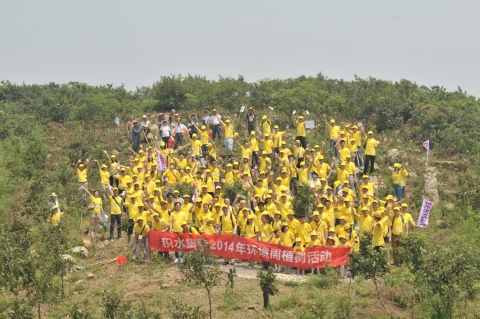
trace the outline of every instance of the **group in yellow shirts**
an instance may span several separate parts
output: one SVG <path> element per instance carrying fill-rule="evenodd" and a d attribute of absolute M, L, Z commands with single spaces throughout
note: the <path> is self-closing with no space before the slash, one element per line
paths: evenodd
<path fill-rule="evenodd" d="M 337 247 L 348 246 L 353 251 L 359 251 L 359 233 L 372 232 L 372 244 L 378 249 L 391 246 L 393 250 L 393 262 L 398 263 L 398 237 L 408 234 L 409 225 L 415 226 L 406 203 L 405 190 L 408 172 L 397 162 L 392 173 L 393 193 L 383 200 L 379 198 L 377 184 L 370 181 L 367 171 L 373 173 L 378 143 L 371 130 L 365 135 L 363 125 L 346 124 L 342 127 L 324 114 L 330 145 L 330 157 L 333 168 L 325 161 L 324 142 L 312 147 L 307 142 L 306 117 L 293 115 L 294 132 L 290 149 L 286 141 L 287 132 L 282 132 L 265 114 L 257 130 L 250 131 L 246 140 L 239 142 L 239 135 L 235 130 L 237 117 L 218 119 L 225 132 L 223 146 L 220 150 L 209 136 L 210 124 L 197 126 L 188 143 L 174 150 L 161 141 L 135 152 L 131 148 L 132 156 L 125 165 L 121 165 L 116 155 L 105 153 L 109 161 L 102 165 L 97 159 L 100 181 L 105 192 L 105 201 L 110 207 L 110 240 L 115 239 L 114 232 L 117 228 L 117 238 L 122 238 L 121 231 L 122 216 L 127 219 L 127 243 L 131 244 L 133 236 L 134 256 L 141 260 L 149 257 L 148 234 L 150 230 L 162 232 L 204 234 L 229 234 L 290 247 L 300 254 L 307 248 L 318 246 Z M 90 222 L 89 233 L 93 236 L 97 233 L 99 216 L 103 211 L 103 202 L 98 191 L 89 194 L 87 181 L 89 161 L 79 160 L 75 166 L 80 189 L 90 195 Z M 292 203 L 299 186 L 308 186 L 314 190 L 316 200 L 313 211 L 296 219 Z M 232 203 L 223 193 L 224 187 L 239 182 L 249 196 L 238 194 Z M 180 194 L 176 188 L 183 183 L 194 185 L 197 196 L 192 199 L 192 194 Z M 63 214 L 52 208 L 51 225 L 58 225 Z M 233 156 L 234 142 L 239 146 L 241 157 L 237 161 Z M 276 272 L 290 272 L 291 268 L 274 265 Z M 181 255 L 177 253 L 174 262 L 181 262 Z M 365 148 L 365 167 L 361 148 Z M 225 265 L 234 262 L 225 258 Z M 247 267 L 253 268 L 255 264 L 251 261 Z M 363 168 L 363 176 L 356 178 Z M 159 170 L 164 163 L 166 170 Z M 225 160 L 221 157 L 220 153 L 225 154 Z M 169 253 L 162 253 L 167 259 Z M 312 268 L 312 273 L 320 269 Z"/>

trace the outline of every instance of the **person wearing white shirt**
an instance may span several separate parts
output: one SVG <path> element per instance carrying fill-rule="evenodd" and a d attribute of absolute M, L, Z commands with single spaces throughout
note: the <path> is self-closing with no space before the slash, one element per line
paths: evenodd
<path fill-rule="evenodd" d="M 187 130 L 187 127 L 182 123 L 181 122 L 180 118 L 177 118 L 177 122 L 175 126 L 175 140 L 174 149 L 176 149 L 183 144 L 183 135 L 185 130 Z"/>
<path fill-rule="evenodd" d="M 144 134 L 148 134 L 150 130 L 150 122 L 145 114 L 144 116 L 143 114 L 142 121 L 141 120 L 140 124 L 141 129 L 146 133 Z"/>
<path fill-rule="evenodd" d="M 208 126 L 210 122 L 210 115 L 209 115 L 207 110 L 204 110 L 203 112 L 202 121 L 203 125 Z"/>
<path fill-rule="evenodd" d="M 220 122 L 221 116 L 218 114 L 216 109 L 214 109 L 212 110 L 212 114 L 210 117 L 210 123 L 212 126 L 212 140 L 216 138 L 215 137 L 218 133 L 218 137 L 220 141 L 222 139 L 220 129 Z"/>
<path fill-rule="evenodd" d="M 163 141 L 167 146 L 168 144 L 168 140 L 170 139 L 171 133 L 171 129 L 166 120 L 164 120 L 161 127 L 159 129 L 161 133 L 161 137 Z"/>

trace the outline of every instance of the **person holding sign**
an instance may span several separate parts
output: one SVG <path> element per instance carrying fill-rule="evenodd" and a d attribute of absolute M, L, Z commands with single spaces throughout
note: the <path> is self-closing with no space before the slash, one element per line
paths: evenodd
<path fill-rule="evenodd" d="M 400 242 L 399 238 L 404 234 L 404 228 L 408 234 L 408 223 L 405 223 L 404 217 L 401 214 L 400 207 L 394 207 L 393 210 L 394 215 L 392 217 L 391 241 L 393 258 L 393 265 L 399 265 L 398 254 L 398 250 L 400 246 Z"/>

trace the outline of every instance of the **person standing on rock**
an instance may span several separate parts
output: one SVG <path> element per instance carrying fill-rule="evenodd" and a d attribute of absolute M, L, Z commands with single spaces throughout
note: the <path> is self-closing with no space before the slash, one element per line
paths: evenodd
<path fill-rule="evenodd" d="M 401 164 L 398 164 L 400 172 L 401 177 L 400 181 L 401 187 L 401 198 L 399 198 L 399 201 L 404 198 L 405 198 L 406 194 L 406 190 L 407 178 L 409 174 L 405 168 L 403 168 Z M 409 165 L 408 164 L 408 160 L 406 163 L 405 161 L 405 166 Z"/>
<path fill-rule="evenodd" d="M 373 132 L 371 131 L 368 132 L 368 136 L 366 135 L 365 134 L 362 126 L 362 131 L 364 133 L 366 140 L 365 143 L 365 151 L 366 159 L 365 157 L 364 175 L 366 175 L 369 167 L 370 165 L 370 175 L 372 175 L 373 174 L 376 155 L 376 148 L 379 146 L 380 142 L 373 138 Z"/>

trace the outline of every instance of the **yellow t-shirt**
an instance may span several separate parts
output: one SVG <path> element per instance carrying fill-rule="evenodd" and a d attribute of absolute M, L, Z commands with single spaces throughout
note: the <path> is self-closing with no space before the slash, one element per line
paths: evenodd
<path fill-rule="evenodd" d="M 306 136 L 305 121 L 301 122 L 300 122 L 297 120 L 295 121 L 296 125 L 296 136 L 304 137 Z"/>
<path fill-rule="evenodd" d="M 227 234 L 229 235 L 233 233 L 234 229 L 234 223 L 236 223 L 236 219 L 233 215 L 232 213 L 228 213 L 226 217 L 223 212 L 219 217 L 220 224 L 221 228 L 221 234 Z"/>
<path fill-rule="evenodd" d="M 122 202 L 122 197 L 120 196 L 118 196 L 114 198 L 114 196 L 109 196 L 110 208 L 111 206 L 110 214 L 113 215 L 120 215 L 121 213 L 121 208 L 120 206 Z"/>
<path fill-rule="evenodd" d="M 100 173 L 101 184 L 109 184 L 110 172 L 107 170 L 103 171 L 105 170 L 100 169 L 99 173 Z"/>
<path fill-rule="evenodd" d="M 59 212 L 54 214 L 47 220 L 53 226 L 59 226 L 62 216 L 63 218 L 64 213 Z"/>
<path fill-rule="evenodd" d="M 281 244 L 284 246 L 291 247 L 295 238 L 293 234 L 289 229 L 287 232 L 282 232 L 281 235 Z"/>
<path fill-rule="evenodd" d="M 277 244 L 277 245 L 281 243 L 281 237 L 277 237 L 276 236 L 272 237 L 272 238 L 270 242 L 273 244 Z"/>
<path fill-rule="evenodd" d="M 208 143 L 209 135 L 209 131 L 207 130 L 200 130 L 200 140 L 203 145 L 209 144 Z"/>
<path fill-rule="evenodd" d="M 169 226 L 168 222 L 164 218 L 160 218 L 158 224 L 155 220 L 152 222 L 152 226 L 151 230 L 160 231 L 165 231 L 168 226 Z"/>
<path fill-rule="evenodd" d="M 250 148 L 252 152 L 258 152 L 259 150 L 258 140 L 254 137 L 252 138 L 250 138 Z"/>
<path fill-rule="evenodd" d="M 144 223 L 141 227 L 136 223 L 133 228 L 133 232 L 138 235 L 144 237 L 142 238 L 146 238 L 148 237 L 148 233 L 150 230 L 149 226 L 148 226 L 145 221 Z"/>
<path fill-rule="evenodd" d="M 312 166 L 313 171 L 317 172 L 319 178 L 326 178 L 328 173 L 331 169 L 330 165 L 329 165 L 326 163 L 321 163 L 317 158 L 316 160 L 315 158 L 314 163 Z"/>
<path fill-rule="evenodd" d="M 380 224 L 376 226 L 375 227 L 373 231 L 372 244 L 374 246 L 385 246 L 383 231 L 383 226 L 384 222 L 383 221 L 379 221 Z"/>
<path fill-rule="evenodd" d="M 366 143 L 366 145 L 365 154 L 371 156 L 376 156 L 376 154 L 377 140 L 376 140 L 373 138 L 367 138 Z"/>
<path fill-rule="evenodd" d="M 88 170 L 89 169 L 85 168 L 82 170 L 78 169 L 76 170 L 77 174 L 78 180 L 79 183 L 83 183 L 87 182 L 87 174 Z"/>
<path fill-rule="evenodd" d="M 92 212 L 90 213 L 100 214 L 101 210 L 102 203 L 102 199 L 99 197 L 95 197 L 92 195 L 90 195 L 90 200 L 93 204 L 94 202 L 94 209 L 89 211 Z"/>
<path fill-rule="evenodd" d="M 376 221 L 369 215 L 366 216 L 366 218 L 363 214 L 359 216 L 358 219 L 360 222 L 360 232 L 366 232 L 371 233 L 372 231 L 372 224 Z"/>
<path fill-rule="evenodd" d="M 270 138 L 269 140 L 263 140 L 261 141 L 263 145 L 263 150 L 267 152 L 267 154 L 272 154 L 273 152 L 274 143 L 273 142 Z"/>
<path fill-rule="evenodd" d="M 393 171 L 392 174 L 392 183 L 395 184 L 400 184 L 401 182 L 401 177 L 402 179 L 401 172 L 402 171 Z"/>
<path fill-rule="evenodd" d="M 243 231 L 245 238 L 256 238 L 256 233 L 258 233 L 258 228 L 255 223 L 251 223 L 253 224 L 246 224 L 244 227 L 244 231 Z"/>
<path fill-rule="evenodd" d="M 187 217 L 185 212 L 183 211 L 175 211 L 171 212 L 169 219 L 170 222 L 172 222 L 172 228 L 173 232 L 178 233 L 182 233 L 183 231 L 181 224 L 182 221 L 187 221 Z"/>
<path fill-rule="evenodd" d="M 276 132 L 271 135 L 271 138 L 274 144 L 274 148 L 275 147 L 279 148 L 282 142 L 283 138 L 283 136 L 287 133 L 285 132 Z"/>
<path fill-rule="evenodd" d="M 266 134 L 270 134 L 271 130 L 271 127 L 269 121 L 262 121 L 261 125 L 262 127 L 263 132 L 264 136 Z"/>
<path fill-rule="evenodd" d="M 202 142 L 199 140 L 192 140 L 194 139 L 190 140 L 191 148 L 192 146 L 192 151 L 193 155 L 197 156 L 201 156 L 202 152 L 201 151 Z"/>
<path fill-rule="evenodd" d="M 138 214 L 139 209 L 138 208 L 138 202 L 133 203 L 129 201 L 126 204 L 128 211 L 129 215 L 129 219 L 135 220 L 135 219 Z"/>
<path fill-rule="evenodd" d="M 215 234 L 215 229 L 213 225 L 202 225 L 199 229 L 200 232 L 205 234 L 206 235 L 210 235 Z"/>
<path fill-rule="evenodd" d="M 302 245 L 305 245 L 310 238 L 310 237 L 312 230 L 310 224 L 306 223 L 301 223 L 297 224 L 295 231 L 295 232 L 300 239 L 301 237 L 302 243 Z"/>
<path fill-rule="evenodd" d="M 233 138 L 233 134 L 234 134 L 232 125 L 226 125 L 224 126 L 225 138 L 227 138 L 229 139 Z"/>
<path fill-rule="evenodd" d="M 340 168 L 336 168 L 337 174 L 337 180 L 342 186 L 345 181 L 348 181 L 348 177 L 349 175 L 347 170 L 343 170 Z"/>
<path fill-rule="evenodd" d="M 263 223 L 259 225 L 260 233 L 260 238 L 262 242 L 267 242 L 273 230 L 272 225 L 268 223 L 264 224 Z"/>
<path fill-rule="evenodd" d="M 403 234 L 404 223 L 404 219 L 401 215 L 397 217 L 395 216 L 393 216 L 391 220 L 392 224 L 392 234 L 397 236 Z"/>
<path fill-rule="evenodd" d="M 335 126 L 337 125 L 331 126 L 333 125 L 328 125 L 328 128 L 330 136 L 330 140 L 336 140 L 341 130 L 340 126 Z"/>

